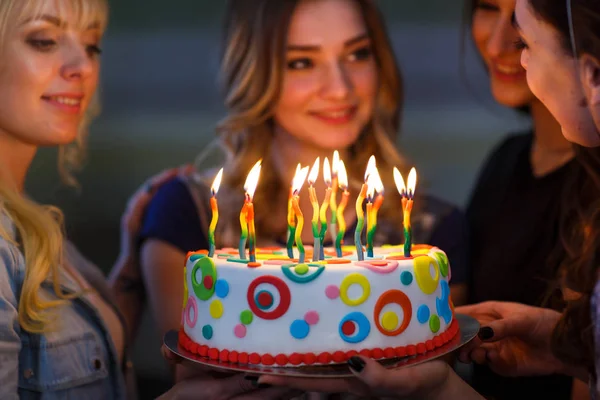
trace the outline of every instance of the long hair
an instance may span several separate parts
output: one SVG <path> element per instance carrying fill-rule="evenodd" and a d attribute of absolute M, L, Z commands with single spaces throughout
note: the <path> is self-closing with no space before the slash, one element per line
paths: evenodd
<path fill-rule="evenodd" d="M 561 285 L 578 293 L 575 297 L 567 301 L 566 308 L 553 333 L 552 340 L 552 349 L 556 356 L 568 363 L 585 366 L 592 371 L 594 370 L 594 345 L 590 303 L 595 284 L 598 280 L 598 271 L 600 264 L 600 150 L 575 146 L 578 162 L 585 173 L 570 181 L 570 186 L 564 191 L 563 202 L 566 206 L 563 215 L 563 222 L 561 230 L 561 240 L 567 252 L 567 256 L 561 267 Z M 573 23 L 578 34 L 575 38 L 578 54 L 588 53 L 600 58 L 600 31 L 598 23 L 600 19 L 600 2 L 593 0 L 572 0 Z M 538 0 L 529 0 L 529 4 L 536 15 L 554 28 L 559 34 L 561 44 L 567 56 L 573 56 L 566 1 Z"/>
<path fill-rule="evenodd" d="M 0 171 L 0 215 L 6 215 L 15 225 L 17 232 L 17 239 L 13 238 L 5 227 L 0 224 L 0 237 L 16 246 L 20 245 L 26 263 L 24 280 L 18 305 L 19 323 L 24 330 L 34 333 L 42 333 L 51 328 L 51 311 L 71 297 L 63 293 L 60 289 L 59 274 L 62 262 L 63 242 L 62 213 L 55 207 L 38 205 L 18 192 L 15 182 L 11 182 L 5 171 Z M 2 45 L 6 43 L 14 28 L 27 18 L 35 17 L 41 15 L 43 7 L 47 0 L 1 0 L 0 5 L 0 56 L 2 52 Z M 57 2 L 59 17 L 74 16 L 80 26 L 85 27 L 92 21 L 100 23 L 103 30 L 107 26 L 108 6 L 106 0 L 61 0 Z M 59 149 L 59 170 L 62 180 L 69 184 L 75 184 L 73 172 L 81 165 L 88 123 L 97 111 L 97 101 L 92 101 L 89 112 L 81 126 L 77 138 L 73 144 L 64 146 Z M 40 285 L 51 277 L 57 300 L 44 300 L 40 295 Z M 0 70 L 3 63 L 11 61 L 0 57 Z"/>
<path fill-rule="evenodd" d="M 224 38 L 224 47 L 221 60 L 221 75 L 228 115 L 216 128 L 227 157 L 225 166 L 224 183 L 230 193 L 220 197 L 229 203 L 222 208 L 225 224 L 220 224 L 220 235 L 224 243 L 232 245 L 231 240 L 239 229 L 238 204 L 243 197 L 243 183 L 250 168 L 260 158 L 264 159 L 260 183 L 255 194 L 256 204 L 280 203 L 286 201 L 289 182 L 280 182 L 271 163 L 269 155 L 274 130 L 273 111 L 281 92 L 285 65 L 287 33 L 294 11 L 301 0 L 230 0 L 227 8 Z M 395 142 L 399 127 L 403 88 L 401 78 L 382 16 L 372 0 L 353 0 L 360 8 L 371 39 L 379 77 L 379 85 L 374 114 L 357 141 L 349 149 L 351 160 L 345 160 L 352 188 L 358 186 L 370 155 L 375 155 L 381 171 L 390 172 L 381 176 L 387 188 L 394 188 L 391 171 L 394 165 L 402 169 L 407 166 L 396 150 Z M 255 218 L 258 233 L 283 234 L 268 216 L 272 210 L 257 206 Z M 385 201 L 380 213 L 390 219 L 399 217 L 391 210 L 400 200 L 395 190 L 389 190 L 389 201 Z"/>

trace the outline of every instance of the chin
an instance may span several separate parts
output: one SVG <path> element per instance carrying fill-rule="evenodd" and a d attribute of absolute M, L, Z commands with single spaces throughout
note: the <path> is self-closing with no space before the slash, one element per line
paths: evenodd
<path fill-rule="evenodd" d="M 513 94 L 506 94 L 500 93 L 498 94 L 494 94 L 494 99 L 500 104 L 506 107 L 513 108 L 519 108 L 526 107 L 530 105 L 532 101 L 532 96 L 517 96 Z"/>
<path fill-rule="evenodd" d="M 563 128 L 562 131 L 564 137 L 569 141 L 584 147 L 592 148 L 595 147 L 600 147 L 600 133 L 596 130 L 590 130 L 586 133 L 580 132 L 574 132 Z"/>

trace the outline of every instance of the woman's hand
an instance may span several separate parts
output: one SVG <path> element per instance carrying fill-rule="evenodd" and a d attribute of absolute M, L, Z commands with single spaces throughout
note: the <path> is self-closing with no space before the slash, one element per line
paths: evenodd
<path fill-rule="evenodd" d="M 565 373 L 565 365 L 554 357 L 550 349 L 550 340 L 552 332 L 561 314 L 556 311 L 548 309 L 507 302 L 485 302 L 478 304 L 456 308 L 456 312 L 469 315 L 477 319 L 482 325 L 478 337 L 461 349 L 459 353 L 459 359 L 463 362 L 472 362 L 488 365 L 494 372 L 506 376 L 546 375 L 557 373 Z"/>
<path fill-rule="evenodd" d="M 386 369 L 374 360 L 360 356 L 350 357 L 348 362 L 350 369 L 354 374 L 356 378 L 324 379 L 292 378 L 293 377 L 263 375 L 258 382 L 279 386 L 285 386 L 311 392 L 350 393 L 360 396 L 373 396 L 391 398 L 402 398 L 443 399 L 450 398 L 473 399 L 482 399 L 469 386 L 457 376 L 447 364 L 441 361 L 433 361 L 414 366 L 397 369 Z"/>

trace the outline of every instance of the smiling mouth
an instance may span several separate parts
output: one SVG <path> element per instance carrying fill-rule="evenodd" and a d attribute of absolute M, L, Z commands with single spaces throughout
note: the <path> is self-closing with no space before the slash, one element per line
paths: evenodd
<path fill-rule="evenodd" d="M 348 107 L 341 109 L 325 111 L 314 111 L 309 114 L 325 122 L 337 124 L 344 123 L 348 122 L 353 119 L 355 115 L 357 110 L 356 106 L 352 107 Z"/>
<path fill-rule="evenodd" d="M 62 96 L 42 96 L 42 100 L 43 99 L 47 101 L 54 102 L 68 106 L 75 107 L 77 107 L 81 105 L 81 99 L 79 98 L 68 97 Z"/>

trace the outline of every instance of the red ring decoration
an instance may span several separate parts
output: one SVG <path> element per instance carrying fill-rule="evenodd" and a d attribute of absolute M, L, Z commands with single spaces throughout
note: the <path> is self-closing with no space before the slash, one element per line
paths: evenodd
<path fill-rule="evenodd" d="M 380 296 L 376 303 L 374 311 L 374 321 L 379 331 L 386 336 L 397 336 L 407 329 L 412 317 L 412 307 L 409 299 L 406 294 L 399 290 L 388 290 Z M 404 314 L 402 324 L 395 330 L 390 332 L 382 327 L 379 318 L 380 314 L 385 305 L 389 304 L 394 303 L 401 306 Z"/>
<path fill-rule="evenodd" d="M 250 283 L 247 293 L 247 299 L 249 307 L 254 314 L 259 317 L 266 320 L 272 320 L 282 317 L 287 311 L 291 302 L 291 294 L 289 289 L 285 283 L 280 279 L 274 276 L 266 275 L 257 278 Z M 254 302 L 254 290 L 262 283 L 272 284 L 278 290 L 280 299 L 279 304 L 274 310 L 265 312 L 258 307 Z"/>

